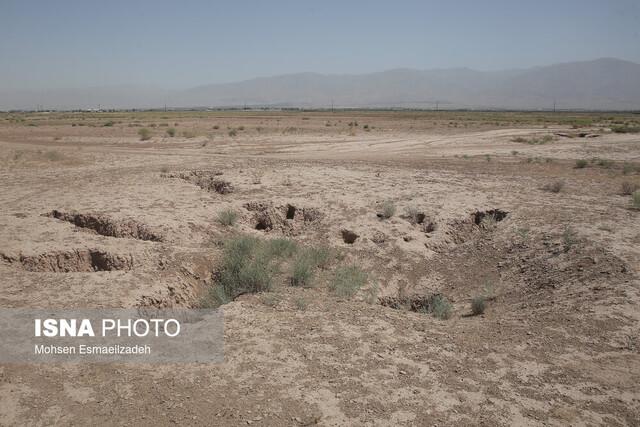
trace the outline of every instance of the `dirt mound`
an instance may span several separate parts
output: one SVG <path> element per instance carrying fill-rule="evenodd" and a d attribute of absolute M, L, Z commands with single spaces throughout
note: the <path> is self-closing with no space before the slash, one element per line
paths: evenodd
<path fill-rule="evenodd" d="M 80 228 L 92 230 L 98 234 L 105 236 L 120 238 L 131 238 L 141 240 L 158 242 L 163 241 L 163 237 L 159 234 L 151 230 L 145 225 L 133 220 L 117 221 L 105 215 L 87 214 L 76 213 L 74 212 L 69 213 L 53 210 L 45 215 L 49 217 L 69 222 Z"/>
<path fill-rule="evenodd" d="M 272 204 L 263 202 L 249 202 L 244 205 L 245 209 L 253 213 L 252 221 L 256 230 L 268 231 L 275 230 L 291 235 L 295 235 L 300 233 L 307 227 L 320 222 L 324 216 L 319 209 L 311 207 L 298 207 L 292 204 L 273 206 Z"/>
<path fill-rule="evenodd" d="M 161 176 L 168 178 L 178 178 L 194 184 L 205 190 L 215 192 L 221 194 L 226 194 L 234 192 L 234 187 L 230 182 L 217 178 L 219 176 L 223 173 L 218 171 L 194 170 L 193 171 L 171 174 L 164 174 Z"/>
<path fill-rule="evenodd" d="M 566 288 L 575 285 L 582 286 L 592 284 L 598 285 L 604 281 L 608 283 L 623 281 L 630 278 L 630 269 L 624 261 L 601 247 L 593 245 L 585 240 L 577 240 L 569 244 L 560 237 L 545 235 L 538 240 L 516 243 L 508 248 L 504 263 L 500 267 L 504 274 L 517 277 L 518 282 L 529 290 Z"/>
<path fill-rule="evenodd" d="M 90 272 L 103 271 L 126 270 L 132 269 L 134 263 L 132 256 L 125 256 L 115 255 L 104 251 L 93 249 L 86 250 L 60 251 L 46 253 L 32 256 L 21 256 L 17 258 L 13 258 L 3 255 L 3 258 L 12 264 L 19 263 L 26 271 L 35 272 L 53 272 L 57 273 L 78 272 Z"/>

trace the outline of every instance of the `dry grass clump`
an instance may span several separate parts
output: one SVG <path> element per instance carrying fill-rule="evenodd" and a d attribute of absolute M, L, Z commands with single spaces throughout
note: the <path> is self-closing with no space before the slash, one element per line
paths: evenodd
<path fill-rule="evenodd" d="M 554 193 L 558 193 L 564 188 L 565 184 L 566 183 L 562 180 L 558 180 L 551 183 L 544 185 L 543 189 L 546 191 Z"/>
<path fill-rule="evenodd" d="M 394 214 L 395 214 L 396 210 L 395 204 L 391 201 L 389 200 L 385 200 L 381 205 L 378 215 L 380 218 L 387 219 L 391 218 Z"/>
<path fill-rule="evenodd" d="M 471 309 L 472 313 L 474 316 L 483 314 L 485 310 L 486 306 L 486 301 L 484 296 L 475 296 L 471 301 Z"/>
<path fill-rule="evenodd" d="M 140 140 L 143 141 L 145 141 L 151 139 L 151 131 L 147 128 L 142 128 L 138 130 L 138 135 L 140 136 Z"/>
<path fill-rule="evenodd" d="M 237 221 L 238 215 L 234 210 L 230 209 L 225 209 L 227 210 L 220 211 L 217 216 L 217 220 L 221 225 L 229 227 L 235 225 L 236 221 Z"/>

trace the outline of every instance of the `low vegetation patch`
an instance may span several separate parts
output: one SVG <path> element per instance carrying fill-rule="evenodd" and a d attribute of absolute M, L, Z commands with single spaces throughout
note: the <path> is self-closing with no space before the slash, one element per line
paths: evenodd
<path fill-rule="evenodd" d="M 222 304 L 232 301 L 239 296 L 248 293 L 255 293 L 267 291 L 271 289 L 274 275 L 277 269 L 277 263 L 278 259 L 270 241 L 264 241 L 254 237 L 242 236 L 228 240 L 225 244 L 215 284 L 203 300 L 201 305 L 205 307 L 216 307 Z"/>
<path fill-rule="evenodd" d="M 385 219 L 389 219 L 390 218 L 395 214 L 396 210 L 395 204 L 391 201 L 389 200 L 385 200 L 381 205 L 378 213 L 378 217 Z"/>
<path fill-rule="evenodd" d="M 238 213 L 231 209 L 228 209 L 221 211 L 218 213 L 217 220 L 220 224 L 229 227 L 233 226 L 236 222 L 238 217 Z"/>
<path fill-rule="evenodd" d="M 546 191 L 554 193 L 559 193 L 564 188 L 565 184 L 566 183 L 562 180 L 558 180 L 547 184 L 542 188 Z"/>
<path fill-rule="evenodd" d="M 471 309 L 472 313 L 474 316 L 483 314 L 485 310 L 486 306 L 485 296 L 477 296 L 471 299 Z"/>
<path fill-rule="evenodd" d="M 586 168 L 588 164 L 588 161 L 584 159 L 580 159 L 575 161 L 575 168 L 578 169 Z"/>
<path fill-rule="evenodd" d="M 367 274 L 361 268 L 351 265 L 353 266 L 342 266 L 337 268 L 333 278 L 329 284 L 330 289 L 339 297 L 351 298 L 367 281 Z"/>
<path fill-rule="evenodd" d="M 624 125 L 620 126 L 615 126 L 610 129 L 615 133 L 640 133 L 640 126 L 633 126 Z"/>
<path fill-rule="evenodd" d="M 635 209 L 640 209 L 640 190 L 636 190 L 632 195 L 632 207 Z"/>
<path fill-rule="evenodd" d="M 142 128 L 138 130 L 138 135 L 140 136 L 140 140 L 143 141 L 145 141 L 151 139 L 151 131 L 147 128 Z"/>

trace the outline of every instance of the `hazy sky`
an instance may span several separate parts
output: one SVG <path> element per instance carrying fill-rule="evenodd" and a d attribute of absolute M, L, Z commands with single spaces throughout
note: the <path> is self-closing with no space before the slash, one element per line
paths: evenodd
<path fill-rule="evenodd" d="M 0 0 L 0 89 L 39 89 L 131 84 L 179 88 L 301 71 L 328 73 L 362 73 L 402 67 L 425 69 L 432 68 L 467 67 L 485 70 L 522 67 L 612 56 L 640 63 L 640 0 L 548 0 L 526 1 L 503 0 L 417 1 L 303 1 L 205 1 L 100 1 L 84 0 L 72 1 Z"/>

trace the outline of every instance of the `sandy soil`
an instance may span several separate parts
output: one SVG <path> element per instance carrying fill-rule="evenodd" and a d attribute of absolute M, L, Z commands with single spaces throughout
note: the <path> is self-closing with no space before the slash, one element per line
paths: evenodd
<path fill-rule="evenodd" d="M 352 298 L 337 298 L 326 286 L 337 262 L 318 273 L 311 288 L 293 288 L 283 275 L 271 293 L 243 296 L 225 306 L 225 363 L 217 365 L 0 365 L 0 424 L 5 425 L 522 425 L 640 425 L 640 211 L 632 209 L 630 196 L 621 194 L 622 183 L 640 184 L 640 135 L 609 132 L 612 121 L 638 121 L 637 116 L 602 116 L 489 113 L 383 113 L 165 112 L 101 114 L 5 114 L 0 116 L 0 303 L 2 307 L 69 307 L 198 306 L 221 256 L 221 243 L 239 232 L 267 238 L 287 236 L 303 245 L 329 244 L 345 263 L 357 265 L 369 272 L 367 285 Z M 440 293 L 453 303 L 453 315 L 444 321 L 424 313 L 390 307 L 387 302 Z M 217 213 L 230 207 L 240 214 L 236 227 L 224 227 L 215 220 Z M 231 183 L 234 191 L 223 194 L 196 184 L 214 178 Z M 470 300 L 485 293 L 488 305 L 483 315 L 471 316 Z M 397 212 L 389 219 L 376 216 L 383 201 L 392 201 Z M 478 221 L 485 212 L 507 214 L 491 225 Z M 152 139 L 140 142 L 136 131 L 143 126 L 152 130 Z M 269 215 L 271 230 L 256 230 L 261 215 Z M 408 219 L 407 212 L 424 213 L 422 225 Z M 343 229 L 359 235 L 353 244 L 344 242 Z M 558 194 L 544 189 L 559 180 L 564 184 Z M 576 158 L 589 160 L 586 168 L 575 168 Z M 298 212 L 292 220 L 285 217 L 290 205 Z M 169 137 L 165 130 L 176 127 L 176 137 Z M 300 218 L 309 211 L 314 220 Z"/>

